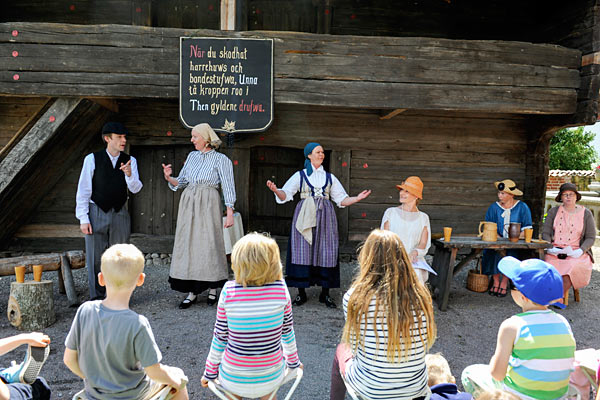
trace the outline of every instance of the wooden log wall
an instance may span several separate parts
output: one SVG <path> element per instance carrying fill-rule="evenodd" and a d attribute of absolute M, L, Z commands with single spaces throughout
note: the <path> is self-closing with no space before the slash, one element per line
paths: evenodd
<path fill-rule="evenodd" d="M 14 136 L 23 131 L 27 131 L 28 126 L 44 107 L 49 98 L 41 97 L 6 97 L 0 96 L 0 122 L 0 153 L 4 155 L 4 149 Z"/>
<path fill-rule="evenodd" d="M 433 232 L 441 232 L 442 226 L 452 225 L 457 233 L 474 233 L 487 208 L 497 198 L 493 182 L 508 178 L 515 180 L 525 192 L 524 200 L 533 209 L 544 207 L 534 190 L 539 184 L 535 169 L 540 165 L 528 166 L 528 153 L 533 132 L 529 117 L 514 115 L 413 111 L 409 110 L 385 121 L 378 112 L 366 110 L 280 105 L 276 107 L 275 123 L 264 134 L 249 134 L 238 137 L 233 148 L 222 150 L 238 163 L 234 167 L 238 197 L 236 208 L 246 217 L 254 211 L 250 192 L 262 190 L 266 192 L 261 171 L 251 170 L 251 155 L 262 147 L 289 148 L 299 152 L 308 141 L 318 141 L 330 152 L 330 170 L 344 181 L 349 194 L 354 195 L 364 189 L 372 189 L 373 193 L 368 199 L 343 211 L 339 221 L 342 233 L 347 231 L 349 240 L 360 240 L 373 228 L 378 227 L 385 208 L 398 205 L 398 193 L 395 186 L 408 176 L 417 175 L 423 179 L 425 187 L 421 209 L 430 215 Z M 166 196 L 174 196 L 166 186 L 160 170 L 160 155 L 170 151 L 174 159 L 181 162 L 192 148 L 189 144 L 189 130 L 182 128 L 177 120 L 178 111 L 176 101 L 119 101 L 120 118 L 130 129 L 129 143 L 132 151 L 153 157 L 139 159 L 141 177 L 144 184 L 143 191 L 131 198 L 133 232 L 160 234 L 172 233 L 176 215 L 177 198 L 164 200 Z M 66 178 L 48 194 L 32 220 L 38 223 L 54 224 L 74 220 L 73 208 L 80 163 L 74 163 L 71 178 Z M 277 177 L 277 185 L 282 185 L 287 177 Z M 268 195 L 275 213 L 278 207 Z M 257 183 L 250 186 L 253 177 L 259 177 Z M 62 208 L 63 202 L 70 202 L 70 207 Z"/>
<path fill-rule="evenodd" d="M 277 103 L 359 108 L 400 108 L 508 113 L 554 114 L 573 114 L 576 109 L 576 91 L 580 88 L 579 70 L 581 59 L 578 51 L 551 45 L 494 41 L 464 41 L 443 39 L 336 36 L 278 32 L 231 32 L 119 26 L 93 26 L 15 23 L 0 24 L 0 48 L 5 50 L 0 57 L 0 93 L 18 95 L 61 95 L 154 98 L 177 98 L 179 77 L 178 49 L 180 36 L 268 37 L 276 39 L 274 51 L 275 77 L 274 82 L 274 98 Z M 11 57 L 11 51 L 18 51 L 18 57 Z"/>

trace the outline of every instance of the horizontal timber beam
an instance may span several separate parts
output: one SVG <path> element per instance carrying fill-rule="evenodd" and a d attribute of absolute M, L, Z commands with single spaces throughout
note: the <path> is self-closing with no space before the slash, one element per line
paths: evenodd
<path fill-rule="evenodd" d="M 13 22 L 0 24 L 0 95 L 29 95 L 128 98 L 177 98 L 179 94 L 179 37 L 186 36 L 274 39 L 274 99 L 276 103 L 388 109 L 467 110 L 500 113 L 541 114 L 574 114 L 577 108 L 577 91 L 580 87 L 581 52 L 554 45 L 504 41 L 475 41 L 412 37 L 383 37 L 323 35 L 293 32 L 227 31 L 199 30 L 116 25 L 79 25 Z"/>

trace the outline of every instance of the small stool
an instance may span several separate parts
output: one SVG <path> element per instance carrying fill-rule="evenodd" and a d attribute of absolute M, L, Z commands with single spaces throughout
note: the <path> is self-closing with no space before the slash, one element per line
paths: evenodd
<path fill-rule="evenodd" d="M 157 394 L 153 396 L 150 400 L 168 400 L 172 398 L 173 396 L 171 393 L 172 388 L 169 386 L 165 386 L 164 388 L 160 390 Z M 85 394 L 85 389 L 83 389 L 75 394 L 72 399 L 73 400 L 88 400 L 88 399 Z"/>
<path fill-rule="evenodd" d="M 284 378 L 280 385 L 274 391 L 269 398 L 269 400 L 273 399 L 278 389 L 284 384 L 292 380 L 294 380 L 293 384 L 289 390 L 284 400 L 289 400 L 296 389 L 301 380 L 303 376 L 303 368 L 298 368 L 290 369 L 286 368 Z M 218 380 L 208 380 L 208 387 L 219 399 L 226 400 L 233 400 L 237 399 L 237 397 L 225 389 L 219 384 Z"/>

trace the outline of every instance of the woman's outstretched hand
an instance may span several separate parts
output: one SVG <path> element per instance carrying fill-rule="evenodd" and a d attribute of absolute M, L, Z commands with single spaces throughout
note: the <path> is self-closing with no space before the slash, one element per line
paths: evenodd
<path fill-rule="evenodd" d="M 278 189 L 274 182 L 273 182 L 269 180 L 266 183 L 267 186 L 271 191 L 276 192 Z"/>
<path fill-rule="evenodd" d="M 360 201 L 366 198 L 371 194 L 371 190 L 365 190 L 361 192 L 356 196 L 358 199 L 358 201 Z"/>
<path fill-rule="evenodd" d="M 169 165 L 162 164 L 163 172 L 165 180 L 169 181 L 170 176 L 171 178 L 172 172 L 172 168 L 171 164 L 167 164 Z"/>

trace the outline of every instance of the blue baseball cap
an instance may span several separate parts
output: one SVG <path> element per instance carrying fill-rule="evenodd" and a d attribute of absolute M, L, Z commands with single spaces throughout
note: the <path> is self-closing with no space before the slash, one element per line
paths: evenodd
<path fill-rule="evenodd" d="M 565 305 L 561 303 L 555 303 L 556 300 L 563 298 L 563 281 L 561 276 L 555 268 L 551 264 L 539 259 L 530 259 L 521 261 L 513 257 L 508 256 L 501 259 L 498 265 L 498 269 L 513 282 L 515 287 L 528 299 L 538 304 L 546 306 L 551 304 L 565 309 Z"/>

